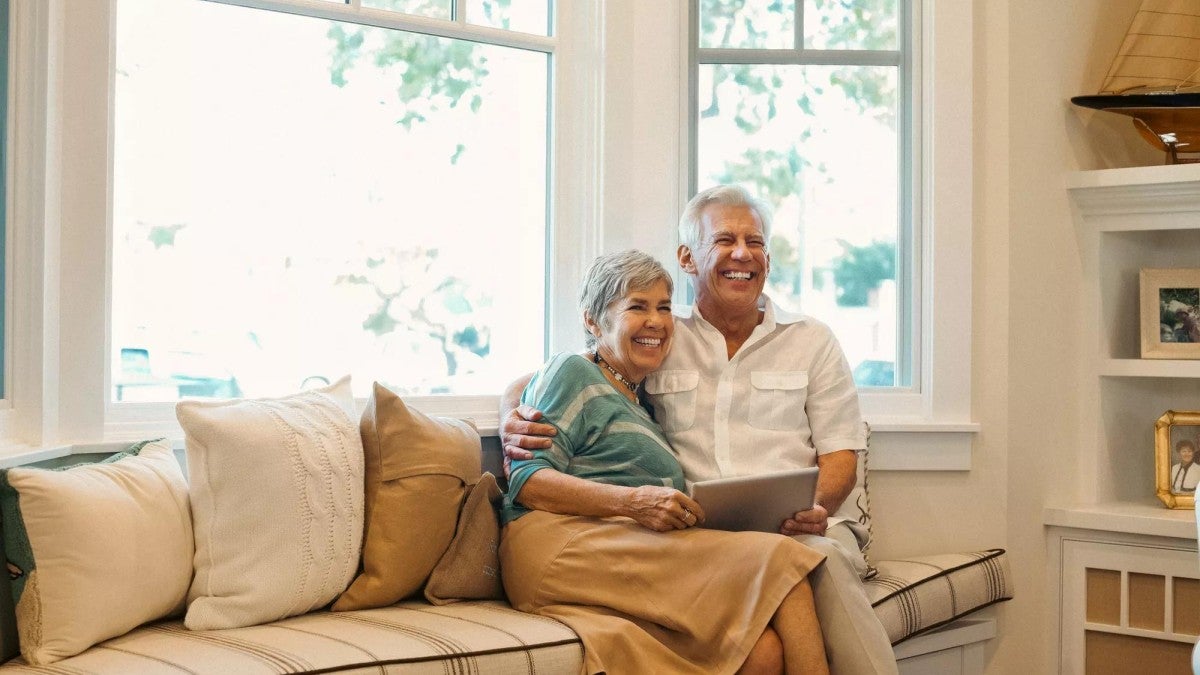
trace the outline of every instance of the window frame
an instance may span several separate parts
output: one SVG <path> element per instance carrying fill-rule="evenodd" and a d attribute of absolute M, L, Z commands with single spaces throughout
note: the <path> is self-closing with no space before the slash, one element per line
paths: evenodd
<path fill-rule="evenodd" d="M 960 27 L 972 25 L 972 7 L 949 0 L 898 0 L 898 50 L 885 51 L 804 49 L 803 5 L 810 0 L 797 0 L 793 49 L 700 48 L 699 0 L 688 0 L 687 62 L 688 196 L 698 192 L 698 75 L 701 64 L 829 65 L 887 65 L 899 67 L 900 99 L 898 121 L 908 127 L 899 134 L 901 161 L 901 196 L 897 280 L 901 306 L 897 320 L 898 332 L 911 335 L 908 351 L 910 385 L 887 388 L 868 387 L 859 392 L 863 414 L 875 433 L 872 467 L 886 469 L 969 470 L 971 443 L 980 426 L 971 421 L 971 326 L 954 325 L 954 316 L 971 316 L 972 156 L 969 140 L 960 146 L 937 139 L 972 139 L 972 118 L 956 111 L 972 109 L 972 42 L 970 32 Z"/>
<path fill-rule="evenodd" d="M 26 403 L 17 415 L 23 422 L 10 430 L 0 427 L 0 436 L 14 440 L 13 450 L 71 441 L 123 441 L 155 435 L 183 436 L 174 416 L 174 402 L 136 403 L 111 401 L 112 136 L 116 0 L 14 0 L 26 25 L 17 74 L 21 83 L 35 88 L 21 117 L 36 133 L 19 163 L 30 175 L 19 191 L 32 205 L 21 209 L 19 232 L 30 240 L 20 254 L 46 273 L 17 284 L 36 296 L 25 312 L 25 350 L 15 349 L 14 359 L 37 365 L 21 369 L 21 393 Z M 311 0 L 206 0 L 261 10 L 295 13 L 457 39 L 465 39 L 544 53 L 548 59 L 547 228 L 547 279 L 575 288 L 580 271 L 555 261 L 589 259 L 598 253 L 594 219 L 574 220 L 573 214 L 596 212 L 596 174 L 580 145 L 580 139 L 598 138 L 594 103 L 599 95 L 594 67 L 588 66 L 598 10 L 588 4 L 551 5 L 552 36 L 536 35 L 465 23 L 461 15 L 466 2 L 457 0 L 458 20 L 437 20 L 364 7 L 356 0 L 343 5 Z M 406 400 L 427 412 L 473 418 L 483 434 L 496 432 L 498 395 L 413 397 Z M 547 282 L 547 349 L 564 343 L 565 332 L 555 330 L 564 315 L 575 315 L 573 294 L 559 293 Z M 584 223 L 566 232 L 555 226 L 558 222 Z"/>
<path fill-rule="evenodd" d="M 699 118 L 699 68 L 706 65 L 841 66 L 884 66 L 896 68 L 898 89 L 897 122 L 899 197 L 897 244 L 897 295 L 899 302 L 896 325 L 897 355 L 895 366 L 898 378 L 910 384 L 887 387 L 870 387 L 862 394 L 873 398 L 881 394 L 887 396 L 888 408 L 912 410 L 919 404 L 920 380 L 913 375 L 921 370 L 920 321 L 913 318 L 921 309 L 913 299 L 921 293 L 921 251 L 912 245 L 920 240 L 918 213 L 922 207 L 912 188 L 920 173 L 920 157 L 911 152 L 915 141 L 919 141 L 920 126 L 910 123 L 919 112 L 914 105 L 921 81 L 914 76 L 913 57 L 920 36 L 913 28 L 912 6 L 908 0 L 897 0 L 897 48 L 889 50 L 814 49 L 805 47 L 805 7 L 812 0 L 795 0 L 792 48 L 706 48 L 700 46 L 700 0 L 691 0 L 688 86 L 691 109 L 689 117 L 690 159 L 689 181 L 691 194 L 698 192 Z"/>

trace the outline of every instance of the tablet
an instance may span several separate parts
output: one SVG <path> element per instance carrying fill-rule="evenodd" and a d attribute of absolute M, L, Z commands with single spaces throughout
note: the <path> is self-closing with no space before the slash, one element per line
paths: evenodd
<path fill-rule="evenodd" d="M 778 532 L 783 521 L 793 516 L 797 512 L 813 507 L 818 471 L 817 466 L 773 473 L 710 480 L 693 483 L 691 496 L 703 507 L 706 519 L 702 527 L 733 531 L 745 531 Z"/>

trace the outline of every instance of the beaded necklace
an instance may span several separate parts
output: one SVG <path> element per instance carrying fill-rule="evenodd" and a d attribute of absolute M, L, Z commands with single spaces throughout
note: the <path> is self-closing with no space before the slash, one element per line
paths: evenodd
<path fill-rule="evenodd" d="M 593 361 L 607 370 L 613 375 L 615 379 L 631 391 L 636 398 L 640 383 L 633 383 L 616 370 L 602 357 L 597 349 L 594 353 Z"/>

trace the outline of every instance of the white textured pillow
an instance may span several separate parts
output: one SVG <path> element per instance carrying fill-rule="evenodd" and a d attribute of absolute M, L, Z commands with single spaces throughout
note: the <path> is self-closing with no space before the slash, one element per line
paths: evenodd
<path fill-rule="evenodd" d="M 13 588 L 21 652 L 32 665 L 47 664 L 81 652 L 96 643 L 124 633 L 145 622 L 182 611 L 192 573 L 193 544 L 187 487 L 178 462 L 165 440 L 139 443 L 110 461 L 58 470 L 19 467 L 8 470 L 0 481 L 4 514 L 5 542 Z"/>
<path fill-rule="evenodd" d="M 332 385 L 283 398 L 213 402 L 185 401 L 176 405 L 176 414 L 185 433 L 196 549 L 194 581 L 189 592 L 185 625 L 192 630 L 223 629 L 264 623 L 314 610 L 334 600 L 354 578 L 359 561 L 363 530 L 364 458 L 349 376 Z"/>

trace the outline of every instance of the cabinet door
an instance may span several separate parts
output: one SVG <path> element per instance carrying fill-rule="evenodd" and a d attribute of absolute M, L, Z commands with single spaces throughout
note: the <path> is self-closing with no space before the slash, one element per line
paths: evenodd
<path fill-rule="evenodd" d="M 1062 637 L 1061 672 L 1070 674 L 1131 673 L 1189 674 L 1192 647 L 1200 633 L 1200 565 L 1195 549 L 1150 547 L 1114 543 L 1068 540 L 1063 542 L 1062 577 Z"/>

